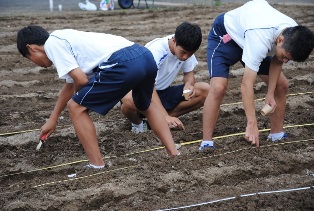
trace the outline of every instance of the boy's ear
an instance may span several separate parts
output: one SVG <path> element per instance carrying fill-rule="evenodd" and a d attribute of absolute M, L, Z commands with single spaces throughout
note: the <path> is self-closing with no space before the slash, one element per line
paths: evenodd
<path fill-rule="evenodd" d="M 174 43 L 176 43 L 176 40 L 174 36 L 173 38 L 172 38 Z"/>
<path fill-rule="evenodd" d="M 26 46 L 29 52 L 29 53 L 33 52 L 37 50 L 36 47 L 36 45 L 32 44 L 27 44 Z"/>
<path fill-rule="evenodd" d="M 284 36 L 283 35 L 279 35 L 276 40 L 276 45 L 281 44 L 284 42 Z"/>

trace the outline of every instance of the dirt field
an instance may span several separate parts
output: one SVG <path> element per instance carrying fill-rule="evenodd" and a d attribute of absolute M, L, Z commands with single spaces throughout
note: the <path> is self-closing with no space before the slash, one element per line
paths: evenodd
<path fill-rule="evenodd" d="M 15 42 L 17 30 L 29 24 L 41 25 L 49 31 L 64 28 L 110 33 L 123 36 L 137 43 L 144 44 L 152 39 L 174 33 L 175 27 L 183 21 L 195 22 L 201 26 L 203 33 L 203 44 L 196 54 L 200 64 L 196 68 L 197 81 L 209 81 L 206 59 L 207 34 L 215 17 L 220 13 L 235 8 L 237 4 L 229 4 L 216 7 L 187 7 L 143 9 L 116 10 L 107 12 L 94 12 L 70 11 L 50 13 L 15 13 L 0 16 L 0 86 L 1 90 L 0 131 L 0 165 L 0 208 L 6 210 L 158 210 L 184 206 L 188 210 L 286 210 L 314 210 L 314 168 L 313 111 L 314 103 L 313 86 L 314 76 L 313 72 L 314 60 L 313 52 L 307 62 L 285 65 L 284 72 L 289 80 L 290 88 L 284 125 L 289 136 L 287 140 L 277 145 L 266 141 L 267 131 L 261 132 L 261 146 L 258 150 L 244 141 L 242 133 L 245 129 L 246 124 L 244 111 L 241 102 L 240 86 L 241 78 L 241 65 L 235 64 L 229 83 L 228 92 L 224 100 L 215 132 L 217 149 L 213 155 L 197 151 L 202 135 L 202 109 L 180 117 L 185 126 L 185 131 L 172 130 L 175 141 L 182 144 L 181 156 L 177 158 L 169 158 L 154 134 L 150 131 L 144 134 L 131 134 L 130 123 L 122 116 L 117 106 L 105 117 L 92 113 L 99 137 L 99 144 L 102 152 L 113 164 L 111 168 L 98 174 L 70 180 L 67 175 L 73 173 L 73 169 L 86 164 L 86 158 L 72 127 L 66 110 L 60 117 L 57 130 L 48 140 L 40 151 L 35 150 L 38 140 L 39 130 L 52 111 L 63 82 L 57 78 L 54 68 L 44 69 L 37 67 L 18 53 Z M 279 10 L 295 19 L 299 23 L 307 26 L 314 30 L 314 6 L 274 5 Z M 256 99 L 262 99 L 266 91 L 266 85 L 259 80 L 256 84 Z M 269 119 L 258 114 L 259 129 L 269 129 Z M 260 110 L 263 101 L 257 101 L 256 110 Z M 178 77 L 177 82 L 181 81 L 182 77 Z M 242 194 L 261 193 L 250 195 Z"/>

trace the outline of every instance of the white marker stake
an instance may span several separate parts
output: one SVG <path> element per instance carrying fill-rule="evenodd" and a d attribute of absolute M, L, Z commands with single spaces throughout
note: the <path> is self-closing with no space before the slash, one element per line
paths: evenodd
<path fill-rule="evenodd" d="M 49 0 L 50 10 L 52 13 L 53 9 L 53 0 Z"/>

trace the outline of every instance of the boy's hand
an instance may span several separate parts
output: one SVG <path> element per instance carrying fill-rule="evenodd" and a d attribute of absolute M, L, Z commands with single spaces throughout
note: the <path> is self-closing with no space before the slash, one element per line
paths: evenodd
<path fill-rule="evenodd" d="M 255 123 L 248 123 L 246 129 L 245 135 L 245 139 L 253 145 L 256 145 L 256 147 L 259 147 L 259 132 L 256 121 Z"/>
<path fill-rule="evenodd" d="M 57 123 L 56 122 L 49 119 L 48 119 L 46 123 L 41 127 L 41 132 L 39 137 L 41 137 L 39 138 L 43 137 L 45 134 L 47 139 L 54 131 L 55 131 Z"/>
<path fill-rule="evenodd" d="M 186 100 L 190 100 L 194 98 L 196 93 L 195 94 L 195 90 L 194 86 L 190 85 L 185 85 L 183 89 L 184 90 L 190 90 L 190 92 L 188 92 L 188 96 L 187 96 Z"/>
<path fill-rule="evenodd" d="M 275 97 L 267 94 L 265 98 L 265 104 L 266 104 L 270 105 L 272 109 L 271 113 L 273 113 L 277 106 L 276 102 L 274 98 Z"/>
<path fill-rule="evenodd" d="M 167 116 L 165 117 L 168 124 L 169 128 L 177 128 L 182 130 L 182 129 L 184 130 L 185 129 L 183 124 L 178 118 L 169 116 Z"/>

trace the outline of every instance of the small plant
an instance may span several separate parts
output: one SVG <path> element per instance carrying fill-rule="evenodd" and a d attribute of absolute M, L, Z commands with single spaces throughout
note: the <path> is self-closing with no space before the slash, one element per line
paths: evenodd
<path fill-rule="evenodd" d="M 220 6 L 221 4 L 221 0 L 213 0 L 213 5 L 216 6 Z"/>

